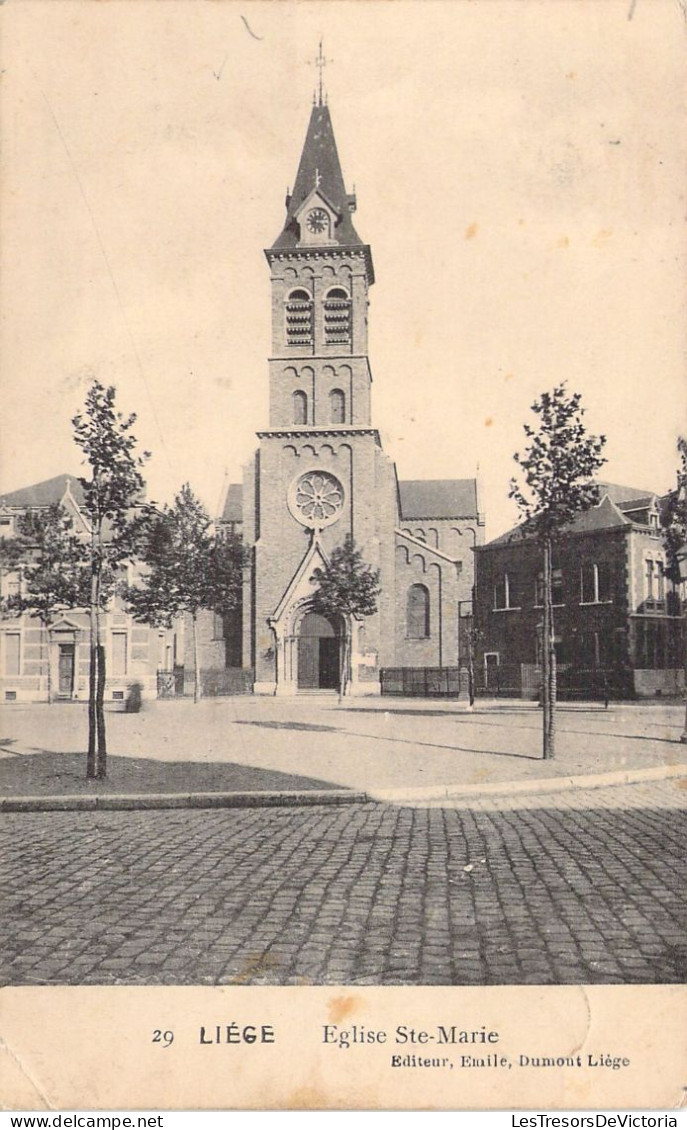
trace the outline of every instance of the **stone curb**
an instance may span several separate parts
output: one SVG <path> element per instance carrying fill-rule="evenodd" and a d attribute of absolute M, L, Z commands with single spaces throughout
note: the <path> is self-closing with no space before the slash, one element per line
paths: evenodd
<path fill-rule="evenodd" d="M 339 790 L 304 790 L 289 792 L 270 791 L 258 792 L 227 792 L 160 794 L 134 794 L 39 796 L 0 797 L 0 812 L 47 811 L 114 811 L 137 810 L 275 807 L 360 804 L 369 800 L 367 793 Z"/>
<path fill-rule="evenodd" d="M 454 799 L 482 797 L 547 794 L 580 789 L 594 789 L 682 777 L 687 777 L 687 763 L 642 769 L 617 771 L 601 774 L 514 781 L 452 786 L 432 786 L 420 789 L 368 789 L 368 799 L 387 802 Z"/>
<path fill-rule="evenodd" d="M 468 799 L 486 797 L 548 794 L 580 789 L 594 789 L 683 777 L 687 777 L 687 763 L 600 774 L 451 786 L 434 786 L 423 788 L 374 789 L 366 791 L 322 790 L 243 792 L 219 792 L 164 794 L 130 794 L 0 797 L 0 812 L 41 811 L 123 811 L 130 810 L 278 807 L 357 804 L 369 802 L 413 802 Z"/>

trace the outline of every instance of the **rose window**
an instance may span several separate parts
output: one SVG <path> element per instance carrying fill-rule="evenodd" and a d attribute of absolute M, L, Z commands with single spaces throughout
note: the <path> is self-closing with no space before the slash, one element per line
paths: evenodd
<path fill-rule="evenodd" d="M 298 521 L 311 528 L 321 528 L 334 522 L 340 514 L 344 500 L 343 486 L 336 477 L 328 472 L 313 470 L 300 476 L 291 487 L 289 501 L 291 511 Z"/>

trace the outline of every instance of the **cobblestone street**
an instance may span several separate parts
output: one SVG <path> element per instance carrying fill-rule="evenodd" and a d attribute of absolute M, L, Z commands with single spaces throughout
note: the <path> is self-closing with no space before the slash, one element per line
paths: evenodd
<path fill-rule="evenodd" d="M 631 785 L 555 797 L 425 808 L 370 804 L 332 807 L 197 811 L 24 813 L 3 818 L 2 982 L 6 984 L 516 984 L 682 982 L 687 964 L 684 923 L 679 921 L 685 884 L 680 802 L 674 781 L 643 786 Z"/>

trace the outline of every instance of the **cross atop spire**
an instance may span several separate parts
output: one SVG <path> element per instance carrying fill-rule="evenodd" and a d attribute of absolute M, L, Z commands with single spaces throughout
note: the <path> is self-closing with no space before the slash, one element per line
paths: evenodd
<path fill-rule="evenodd" d="M 326 95 L 324 94 L 323 77 L 323 70 L 326 64 L 332 60 L 326 58 L 323 53 L 323 42 L 321 37 L 319 43 L 318 54 L 313 62 L 318 69 L 319 73 L 317 87 L 313 100 L 315 105 L 322 106 L 326 103 Z"/>

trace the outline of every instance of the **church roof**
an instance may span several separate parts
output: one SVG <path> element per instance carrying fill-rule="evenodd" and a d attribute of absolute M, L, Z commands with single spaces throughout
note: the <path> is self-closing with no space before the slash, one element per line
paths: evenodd
<path fill-rule="evenodd" d="M 292 193 L 287 199 L 287 214 L 283 229 L 273 245 L 273 249 L 288 249 L 297 247 L 299 234 L 295 217 L 304 201 L 315 187 L 339 214 L 340 219 L 334 228 L 334 239 L 337 244 L 345 246 L 364 246 L 353 225 L 351 218 L 353 199 L 346 192 L 328 105 L 315 104 L 312 109 L 309 125 Z"/>
<path fill-rule="evenodd" d="M 478 513 L 476 479 L 462 479 L 460 480 L 418 480 L 402 481 L 398 482 L 400 501 L 402 519 L 475 517 Z"/>
<path fill-rule="evenodd" d="M 228 487 L 223 509 L 219 519 L 222 522 L 240 522 L 243 518 L 243 489 L 242 484 L 230 484 Z"/>
<path fill-rule="evenodd" d="M 81 485 L 76 477 L 63 474 L 0 496 L 0 506 L 11 508 L 31 508 L 46 507 L 62 501 L 68 486 L 74 499 L 79 506 L 83 505 L 83 491 Z"/>

